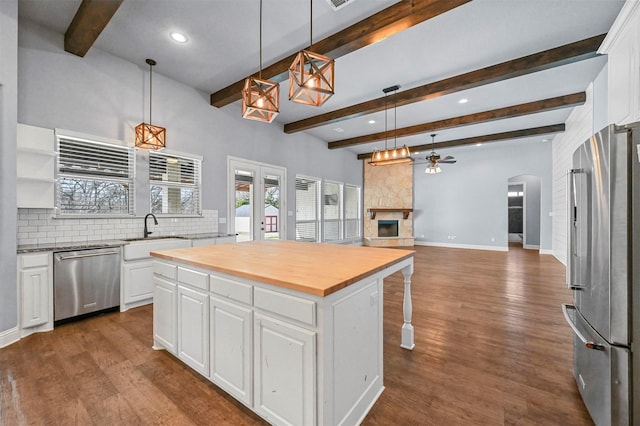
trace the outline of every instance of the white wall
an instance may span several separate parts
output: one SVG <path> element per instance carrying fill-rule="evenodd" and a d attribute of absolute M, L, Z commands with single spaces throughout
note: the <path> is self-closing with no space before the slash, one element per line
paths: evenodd
<path fill-rule="evenodd" d="M 218 210 L 223 218 L 227 209 L 227 155 L 286 167 L 289 181 L 287 186 L 288 210 L 294 210 L 296 174 L 315 176 L 362 186 L 362 166 L 354 154 L 343 150 L 329 151 L 324 142 L 305 134 L 286 135 L 281 126 L 242 119 L 237 103 L 221 109 L 211 107 L 208 102 L 209 94 L 198 91 L 161 75 L 162 63 L 154 67 L 153 90 L 153 123 L 167 128 L 167 147 L 173 150 L 203 155 L 203 209 Z M 19 85 L 18 122 L 49 128 L 61 128 L 133 143 L 135 126 L 148 117 L 148 67 L 144 61 L 148 54 L 141 51 L 140 64 L 132 64 L 93 47 L 83 59 L 63 51 L 63 35 L 54 33 L 33 23 L 20 21 L 19 32 Z M 287 216 L 287 238 L 295 238 L 295 216 Z M 226 232 L 226 223 L 219 226 L 219 232 Z"/>
<path fill-rule="evenodd" d="M 11 330 L 17 328 L 17 317 L 16 234 L 16 143 L 18 86 L 17 53 L 18 24 L 17 19 L 18 9 L 17 0 L 0 0 L 0 201 L 0 269 L 0 347 L 4 346 L 4 339 Z"/>
<path fill-rule="evenodd" d="M 508 246 L 508 208 L 507 199 L 508 179 L 514 176 L 526 174 L 540 177 L 540 209 L 542 213 L 540 220 L 540 250 L 551 250 L 551 219 L 548 214 L 551 210 L 551 143 L 531 140 L 517 143 L 490 143 L 479 147 L 449 148 L 438 154 L 456 156 L 457 164 L 442 166 L 443 172 L 436 175 L 423 174 L 426 165 L 416 165 L 414 177 L 414 233 L 417 244 L 447 245 L 505 250 Z M 456 236 L 453 240 L 448 236 Z"/>

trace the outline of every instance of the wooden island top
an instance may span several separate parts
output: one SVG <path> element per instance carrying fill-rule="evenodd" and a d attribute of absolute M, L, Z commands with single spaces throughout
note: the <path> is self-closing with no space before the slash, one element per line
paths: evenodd
<path fill-rule="evenodd" d="M 326 296 L 385 268 L 413 256 L 414 250 L 406 250 L 330 244 L 323 244 L 285 240 L 243 242 L 233 244 L 164 250 L 150 253 L 154 257 L 190 265 L 279 286 L 319 296 Z"/>

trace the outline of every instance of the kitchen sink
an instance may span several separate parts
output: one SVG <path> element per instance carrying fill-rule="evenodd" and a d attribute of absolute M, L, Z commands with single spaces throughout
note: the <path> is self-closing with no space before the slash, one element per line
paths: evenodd
<path fill-rule="evenodd" d="M 132 242 L 144 241 L 155 240 L 177 239 L 184 239 L 183 237 L 173 236 L 157 236 L 153 237 L 143 237 L 129 238 L 123 239 L 123 241 Z"/>
<path fill-rule="evenodd" d="M 187 247 L 191 247 L 191 242 L 190 240 L 177 237 L 150 237 L 146 238 L 125 239 L 130 243 L 123 246 L 123 259 L 126 261 L 150 258 L 150 252 L 155 251 Z"/>

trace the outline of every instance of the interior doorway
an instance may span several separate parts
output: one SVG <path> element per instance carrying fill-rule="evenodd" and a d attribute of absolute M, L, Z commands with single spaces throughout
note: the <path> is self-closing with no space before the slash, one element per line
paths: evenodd
<path fill-rule="evenodd" d="M 284 213 L 286 209 L 286 168 L 230 157 L 228 161 L 228 179 L 229 229 L 231 233 L 237 234 L 237 242 L 268 239 L 286 239 L 286 232 L 285 227 L 286 221 Z"/>
<path fill-rule="evenodd" d="M 520 246 L 526 249 L 534 249 L 539 250 L 540 244 L 541 202 L 541 185 L 540 177 L 532 175 L 518 175 L 508 179 L 507 188 L 508 224 L 508 241 L 510 246 Z"/>

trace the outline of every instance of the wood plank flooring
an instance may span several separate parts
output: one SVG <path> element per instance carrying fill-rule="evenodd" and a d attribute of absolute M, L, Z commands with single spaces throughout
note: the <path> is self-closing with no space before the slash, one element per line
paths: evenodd
<path fill-rule="evenodd" d="M 571 300 L 571 294 L 564 286 L 564 267 L 551 256 L 540 256 L 534 251 L 513 248 L 507 253 L 416 246 L 415 269 L 412 282 L 415 351 L 407 351 L 399 348 L 402 319 L 402 276 L 399 272 L 386 280 L 384 293 L 385 319 L 384 378 L 386 389 L 362 424 L 371 425 L 593 425 L 580 399 L 572 374 L 572 334 L 561 313 L 560 304 Z M 262 420 L 208 381 L 165 352 L 152 350 L 152 307 L 147 306 L 122 313 L 113 313 L 58 327 L 52 332 L 32 335 L 0 351 L 0 425 L 131 425 L 154 424 L 179 425 L 242 425 L 265 424 Z"/>

